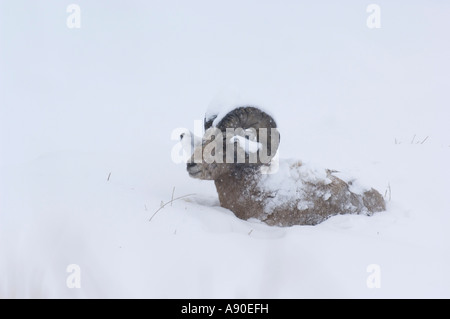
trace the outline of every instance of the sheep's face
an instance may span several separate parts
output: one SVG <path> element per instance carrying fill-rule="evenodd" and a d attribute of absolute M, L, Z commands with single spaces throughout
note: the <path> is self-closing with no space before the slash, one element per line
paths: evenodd
<path fill-rule="evenodd" d="M 187 171 L 191 177 L 206 180 L 216 180 L 225 174 L 236 174 L 246 168 L 257 168 L 264 164 L 268 164 L 273 156 L 273 154 L 267 155 L 267 139 L 266 128 L 262 134 L 255 129 L 226 129 L 223 131 L 215 127 L 211 127 L 206 131 L 201 144 L 194 149 L 194 152 L 187 164 Z M 278 133 L 271 135 L 278 137 Z M 276 142 L 278 144 L 279 138 Z"/>
<path fill-rule="evenodd" d="M 216 128 L 209 128 L 206 132 L 202 140 L 202 144 L 195 148 L 193 154 L 187 164 L 187 171 L 191 177 L 204 180 L 215 180 L 232 170 L 235 163 L 227 161 L 226 151 L 228 146 L 230 149 L 230 143 L 227 143 L 227 139 L 221 131 Z"/>
<path fill-rule="evenodd" d="M 203 163 L 197 164 L 199 163 L 187 163 L 187 170 L 190 177 L 199 179 L 204 180 L 217 180 L 221 176 L 225 174 L 230 171 L 230 167 L 226 167 L 232 164 L 221 164 L 213 163 L 209 164 Z"/>

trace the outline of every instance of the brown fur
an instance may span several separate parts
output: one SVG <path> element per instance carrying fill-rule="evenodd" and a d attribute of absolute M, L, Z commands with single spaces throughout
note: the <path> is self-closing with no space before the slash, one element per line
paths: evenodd
<path fill-rule="evenodd" d="M 362 213 L 368 215 L 385 210 L 385 203 L 383 198 L 380 193 L 373 189 L 366 192 L 362 196 L 351 192 L 347 183 L 330 173 L 328 175 L 332 182 L 329 184 L 308 184 L 306 188 L 307 192 L 308 201 L 313 203 L 311 206 L 303 210 L 298 209 L 299 200 L 295 201 L 276 208 L 269 214 L 265 212 L 264 205 L 273 194 L 264 191 L 258 185 L 258 181 L 260 177 L 259 173 L 254 170 L 254 175 L 234 173 L 225 174 L 215 180 L 215 184 L 219 197 L 220 205 L 225 208 L 230 209 L 238 217 L 245 220 L 252 218 L 258 219 L 270 225 L 284 226 L 301 225 L 315 225 L 323 221 L 332 216 L 339 214 L 358 214 Z M 317 195 L 317 193 L 322 194 L 328 191 L 332 195 L 327 199 Z"/>

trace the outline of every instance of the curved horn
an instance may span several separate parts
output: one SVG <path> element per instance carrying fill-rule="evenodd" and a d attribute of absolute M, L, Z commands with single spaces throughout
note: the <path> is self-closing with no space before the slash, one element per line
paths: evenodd
<path fill-rule="evenodd" d="M 280 137 L 275 120 L 269 115 L 258 108 L 249 106 L 244 107 L 239 107 L 230 112 L 219 122 L 217 126 L 222 132 L 226 132 L 226 128 L 236 129 L 241 128 L 244 130 L 252 129 L 256 134 L 256 141 L 262 144 L 262 150 L 259 151 L 260 155 L 260 161 L 267 164 L 269 160 L 275 156 L 279 145 Z"/>

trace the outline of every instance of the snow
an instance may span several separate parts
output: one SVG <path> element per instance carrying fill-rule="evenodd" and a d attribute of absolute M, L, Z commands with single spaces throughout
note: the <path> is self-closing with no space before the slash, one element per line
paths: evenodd
<path fill-rule="evenodd" d="M 194 151 L 194 149 L 202 144 L 202 137 L 196 135 L 192 132 L 186 129 L 183 129 L 180 133 L 180 142 L 182 146 L 183 152 L 184 162 L 185 162 L 190 158 Z"/>
<path fill-rule="evenodd" d="M 248 106 L 252 106 L 257 107 L 271 116 L 276 120 L 276 116 L 270 110 L 266 108 L 263 102 L 259 100 L 257 96 L 250 96 L 248 93 L 244 94 L 238 87 L 234 86 L 230 86 L 220 90 L 213 98 L 209 104 L 205 112 L 205 120 L 207 121 L 213 119 L 212 126 L 217 126 L 223 118 L 225 116 L 230 112 L 239 107 Z"/>
<path fill-rule="evenodd" d="M 324 190 L 311 188 L 311 185 L 328 185 L 333 182 L 327 172 L 328 170 L 312 163 L 291 159 L 281 159 L 276 162 L 277 170 L 276 174 L 263 174 L 258 183 L 258 187 L 266 194 L 271 194 L 270 198 L 266 198 L 260 199 L 265 201 L 265 212 L 268 214 L 272 213 L 277 207 L 289 207 L 296 203 L 300 200 L 296 207 L 300 210 L 304 210 L 315 206 L 313 200 L 318 198 L 329 199 L 332 195 L 330 190 Z M 366 186 L 359 181 L 352 178 L 347 174 L 331 170 L 331 175 L 341 178 L 350 185 L 349 189 L 355 194 L 362 195 L 371 188 Z M 349 214 L 353 210 L 347 207 Z"/>
<path fill-rule="evenodd" d="M 450 138 L 448 129 L 449 107 L 450 42 L 442 40 L 450 26 L 448 2 L 401 1 L 381 3 L 382 29 L 367 29 L 365 5 L 351 1 L 308 4 L 291 1 L 283 3 L 190 1 L 186 3 L 131 1 L 125 5 L 117 1 L 81 1 L 81 29 L 66 28 L 66 4 L 56 0 L 43 1 L 0 1 L 0 298 L 29 297 L 93 298 L 97 297 L 202 298 L 450 298 L 450 196 Z M 195 120 L 201 120 L 218 89 L 236 86 L 246 102 L 262 106 L 275 116 L 282 137 L 278 156 L 336 170 L 387 196 L 387 211 L 368 216 L 352 215 L 335 216 L 316 226 L 270 227 L 256 220 L 240 221 L 230 211 L 220 207 L 213 182 L 190 179 L 184 163 L 175 164 L 170 154 L 179 141 L 170 139 L 175 129 L 192 129 Z M 67 269 L 70 264 L 80 265 L 81 289 L 67 287 Z M 368 288 L 371 265 L 379 265 L 381 288 Z M 155 213 L 161 204 L 187 194 Z M 223 109 L 234 103 L 222 102 Z"/>
<path fill-rule="evenodd" d="M 293 203 L 298 199 L 303 199 L 298 205 L 298 209 L 307 209 L 309 206 L 313 207 L 313 203 L 308 203 L 304 189 L 307 183 L 311 183 L 314 184 L 321 183 L 326 185 L 331 183 L 331 180 L 327 177 L 326 170 L 315 166 L 309 163 L 304 163 L 300 161 L 291 159 L 283 160 L 278 161 L 278 171 L 274 174 L 264 174 L 259 182 L 259 187 L 266 192 L 275 194 L 270 198 L 264 208 L 266 213 L 270 214 L 276 207 L 280 207 Z M 327 193 L 322 195 L 326 197 Z"/>
<path fill-rule="evenodd" d="M 242 136 L 237 135 L 230 138 L 229 143 L 233 143 L 237 141 L 239 145 L 247 154 L 251 153 L 255 153 L 262 148 L 262 144 L 258 142 L 250 140 L 249 139 Z"/>

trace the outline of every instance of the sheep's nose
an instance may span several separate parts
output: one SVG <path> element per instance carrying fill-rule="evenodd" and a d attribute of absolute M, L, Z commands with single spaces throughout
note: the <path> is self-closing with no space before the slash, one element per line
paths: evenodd
<path fill-rule="evenodd" d="M 188 169 L 193 167 L 197 165 L 196 163 L 187 163 L 187 167 Z"/>

